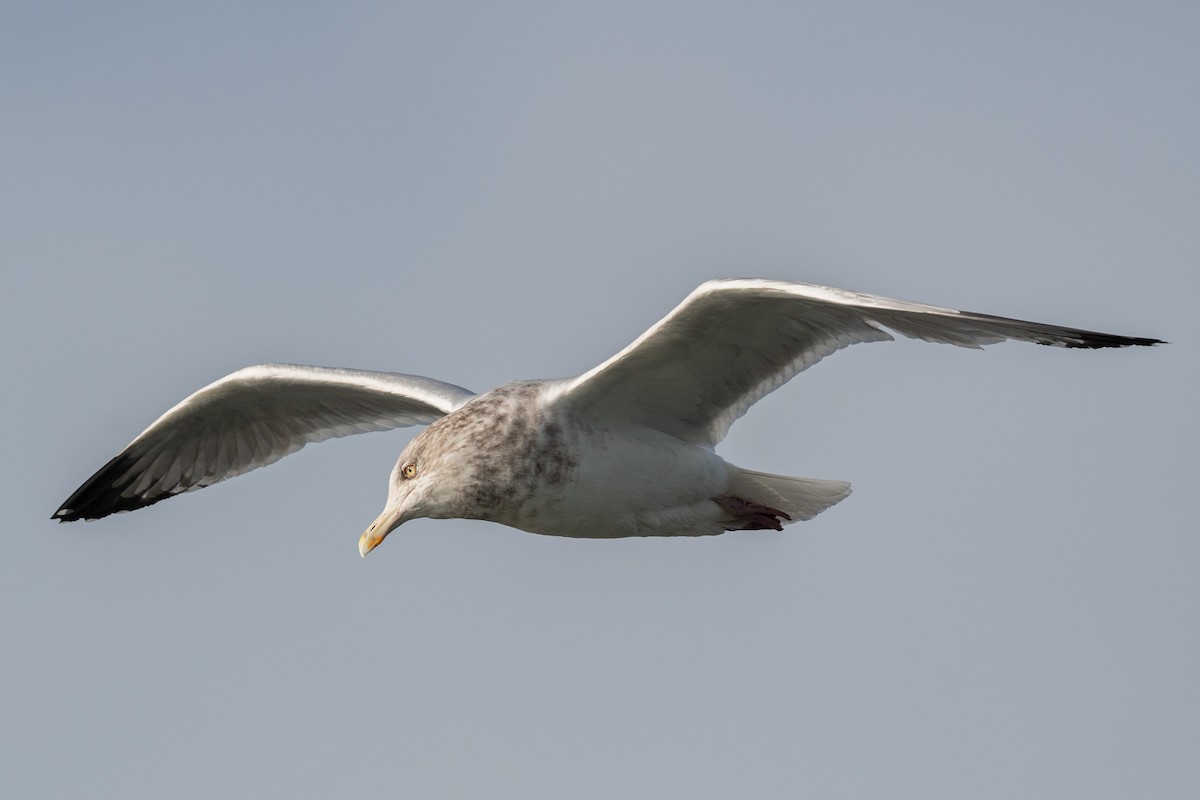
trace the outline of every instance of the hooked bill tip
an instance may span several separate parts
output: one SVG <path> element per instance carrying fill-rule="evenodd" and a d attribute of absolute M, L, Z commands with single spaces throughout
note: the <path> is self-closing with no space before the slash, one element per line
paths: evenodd
<path fill-rule="evenodd" d="M 388 508 L 361 534 L 359 541 L 359 554 L 364 557 L 382 542 L 388 534 L 402 523 L 404 519 L 402 510 Z"/>
<path fill-rule="evenodd" d="M 358 545 L 360 556 L 364 558 L 385 538 L 374 534 L 374 526 L 362 535 L 359 540 Z"/>

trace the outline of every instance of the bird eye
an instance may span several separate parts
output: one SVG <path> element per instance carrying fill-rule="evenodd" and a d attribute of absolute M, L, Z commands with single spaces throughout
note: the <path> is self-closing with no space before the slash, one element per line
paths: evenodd
<path fill-rule="evenodd" d="M 404 466 L 401 471 L 403 478 L 410 479 L 416 475 L 417 469 L 415 464 L 409 463 Z"/>

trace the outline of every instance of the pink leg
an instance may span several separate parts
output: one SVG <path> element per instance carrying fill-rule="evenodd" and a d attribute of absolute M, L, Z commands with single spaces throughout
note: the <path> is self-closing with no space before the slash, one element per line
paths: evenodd
<path fill-rule="evenodd" d="M 736 497 L 730 496 L 721 496 L 711 498 L 733 518 L 727 525 L 726 530 L 758 530 L 769 529 L 779 531 L 783 530 L 780 518 L 791 521 L 791 516 L 782 511 Z"/>

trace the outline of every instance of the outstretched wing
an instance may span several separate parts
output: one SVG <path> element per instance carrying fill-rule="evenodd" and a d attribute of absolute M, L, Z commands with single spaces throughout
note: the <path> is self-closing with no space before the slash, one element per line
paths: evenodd
<path fill-rule="evenodd" d="M 196 392 L 164 414 L 70 496 L 52 518 L 62 521 L 100 518 L 116 512 L 144 507 L 176 494 L 206 486 L 275 462 L 309 443 L 353 434 L 429 423 L 459 407 L 475 394 L 457 386 L 421 376 L 294 365 L 260 365 L 241 369 Z"/>
<path fill-rule="evenodd" d="M 1062 347 L 1097 348 L 1158 344 L 1160 340 L 1120 336 L 998 317 L 908 302 L 817 285 L 748 279 L 723 279 L 703 283 L 676 308 L 617 355 L 561 387 L 559 398 L 585 413 L 657 429 L 694 444 L 711 447 L 722 440 L 730 427 L 751 405 L 827 355 L 852 344 L 892 340 L 889 330 L 914 338 L 975 348 L 1009 339 Z"/>

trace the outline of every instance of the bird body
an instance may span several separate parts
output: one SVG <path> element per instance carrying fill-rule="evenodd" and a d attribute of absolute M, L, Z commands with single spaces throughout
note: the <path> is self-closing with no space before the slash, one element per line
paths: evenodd
<path fill-rule="evenodd" d="M 552 400 L 561 381 L 519 381 L 481 395 L 425 429 L 402 451 L 392 477 L 388 508 L 405 507 L 404 517 L 484 519 L 534 533 L 584 538 L 615 538 L 631 536 L 710 535 L 747 525 L 713 499 L 729 496 L 734 483 L 752 485 L 739 470 L 711 451 L 647 427 L 613 427 L 571 408 L 571 403 Z M 738 494 L 756 494 L 778 505 L 787 503 L 764 488 L 749 490 L 739 484 Z M 407 478 L 403 470 L 411 465 L 415 473 Z M 841 489 L 848 494 L 848 484 L 833 482 Z"/>
<path fill-rule="evenodd" d="M 975 348 L 1009 339 L 1067 348 L 1097 348 L 1154 345 L 1160 340 L 1115 335 L 972 313 L 808 284 L 748 279 L 708 281 L 620 353 L 580 376 L 567 379 L 511 382 L 484 394 L 421 376 L 287 365 L 264 365 L 240 370 L 196 392 L 161 417 L 67 499 L 53 517 L 62 521 L 96 518 L 141 507 L 267 465 L 313 441 L 367 431 L 429 424 L 402 452 L 391 475 L 386 508 L 359 539 L 363 556 L 404 521 L 420 517 L 484 519 L 535 533 L 588 538 L 716 534 L 728 530 L 782 529 L 782 525 L 811 518 L 849 495 L 849 483 L 765 474 L 731 465 L 714 452 L 732 424 L 758 400 L 826 356 L 852 344 L 892 340 L 891 331 L 914 338 Z"/>
<path fill-rule="evenodd" d="M 564 404 L 550 400 L 556 380 L 509 383 L 472 401 L 419 434 L 402 453 L 398 465 L 416 464 L 413 492 L 420 481 L 443 484 L 439 477 L 454 471 L 460 490 L 437 515 L 490 520 L 531 532 L 578 537 L 614 537 L 688 532 L 696 523 L 688 509 L 723 491 L 728 481 L 726 463 L 714 453 L 652 429 L 611 427 Z M 408 483 L 400 473 L 398 491 Z M 479 446 L 461 446 L 465 442 L 484 442 Z"/>

